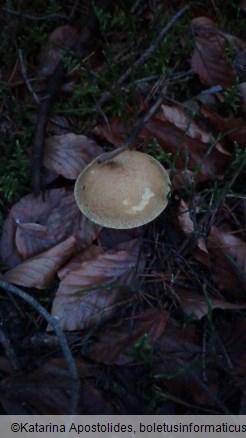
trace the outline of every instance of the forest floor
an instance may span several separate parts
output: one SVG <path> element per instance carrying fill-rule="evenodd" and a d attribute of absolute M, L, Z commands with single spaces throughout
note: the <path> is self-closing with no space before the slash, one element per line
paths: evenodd
<path fill-rule="evenodd" d="M 1 9 L 0 140 L 0 414 L 11 414 L 246 414 L 246 281 L 245 213 L 246 141 L 246 1 L 220 0 L 195 2 L 149 0 L 127 1 L 70 1 L 22 2 L 12 0 Z M 143 226 L 124 230 L 101 227 L 88 220 L 79 210 L 74 198 L 74 183 L 80 173 L 92 159 L 125 143 L 131 148 L 147 153 L 160 162 L 169 174 L 171 185 L 167 208 L 154 220 Z"/>

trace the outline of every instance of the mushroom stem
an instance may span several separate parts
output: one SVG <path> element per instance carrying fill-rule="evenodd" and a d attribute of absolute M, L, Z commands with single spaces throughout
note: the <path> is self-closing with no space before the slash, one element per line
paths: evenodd
<path fill-rule="evenodd" d="M 99 156 L 97 160 L 96 160 L 99 165 L 103 164 L 108 161 L 115 157 L 117 155 L 121 153 L 127 149 L 128 149 L 129 145 L 124 143 L 124 144 L 115 150 L 108 152 L 104 153 L 104 154 Z"/>

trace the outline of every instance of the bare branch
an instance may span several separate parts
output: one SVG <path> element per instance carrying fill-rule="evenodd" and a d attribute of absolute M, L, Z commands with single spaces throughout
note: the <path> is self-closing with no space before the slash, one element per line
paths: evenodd
<path fill-rule="evenodd" d="M 35 309 L 50 325 L 54 330 L 59 340 L 60 345 L 67 363 L 69 372 L 71 377 L 71 386 L 72 390 L 71 403 L 68 409 L 68 414 L 76 414 L 77 407 L 79 398 L 80 386 L 80 381 L 75 361 L 72 355 L 68 344 L 65 336 L 57 320 L 49 314 L 45 308 L 38 303 L 38 301 L 28 294 L 20 289 L 3 280 L 0 279 L 0 287 L 8 293 L 13 294 L 17 296 L 22 299 Z"/>

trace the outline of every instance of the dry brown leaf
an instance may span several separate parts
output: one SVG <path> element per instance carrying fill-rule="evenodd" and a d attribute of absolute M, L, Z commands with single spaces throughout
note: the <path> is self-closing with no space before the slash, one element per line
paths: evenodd
<path fill-rule="evenodd" d="M 137 239 L 142 236 L 143 231 L 143 227 L 136 227 L 136 228 L 121 230 L 122 229 L 102 228 L 102 229 L 98 237 L 98 241 L 101 246 L 105 249 L 115 249 L 119 249 L 118 246 L 120 244 L 126 243 L 130 241 L 133 241 L 133 239 Z M 123 247 L 120 249 L 128 249 Z"/>
<path fill-rule="evenodd" d="M 172 186 L 173 186 L 175 190 L 179 190 L 185 188 L 183 187 L 192 186 L 194 183 L 194 174 L 192 171 L 188 170 L 176 170 L 173 177 L 172 182 Z"/>
<path fill-rule="evenodd" d="M 26 196 L 13 206 L 4 224 L 0 244 L 0 252 L 3 265 L 3 268 L 10 268 L 16 265 L 22 261 L 21 253 L 25 257 L 31 257 L 57 244 L 72 235 L 76 236 L 79 241 L 82 248 L 86 247 L 89 244 L 95 239 L 101 228 L 90 221 L 80 212 L 74 198 L 73 190 L 59 189 L 48 190 L 36 197 L 32 194 Z"/>
<path fill-rule="evenodd" d="M 59 319 L 61 327 L 65 330 L 78 330 L 97 323 L 114 314 L 115 309 L 119 309 L 119 304 L 127 301 L 131 296 L 131 291 L 127 288 L 131 283 L 138 258 L 139 243 L 135 241 L 135 245 L 132 251 L 107 251 L 97 256 L 93 259 L 82 263 L 80 268 L 70 272 L 62 279 L 53 303 L 52 311 L 52 315 Z"/>
<path fill-rule="evenodd" d="M 194 231 L 194 224 L 190 216 L 189 207 L 187 203 L 182 199 L 180 199 L 179 202 L 179 206 L 178 221 L 180 225 L 182 230 L 185 234 L 186 236 L 190 236 Z"/>
<path fill-rule="evenodd" d="M 121 145 L 124 141 L 126 136 L 126 132 L 124 123 L 121 118 L 117 117 L 112 117 L 109 122 L 110 123 L 99 125 L 98 125 L 92 129 L 92 133 L 100 137 L 104 138 L 110 143 L 117 147 Z"/>
<path fill-rule="evenodd" d="M 40 69 L 43 75 L 50 76 L 53 72 L 58 63 L 62 58 L 68 49 L 71 49 L 75 43 L 77 38 L 78 32 L 76 28 L 69 25 L 62 25 L 64 26 L 57 27 L 50 35 L 47 43 L 40 57 Z"/>
<path fill-rule="evenodd" d="M 42 415 L 60 415 L 62 420 L 62 415 L 68 413 L 72 393 L 71 379 L 67 370 L 67 365 L 64 359 L 59 358 L 50 360 L 33 371 L 24 371 L 1 380 L 0 387 L 0 400 L 7 414 L 18 415 L 33 415 L 37 414 Z M 86 364 L 81 359 L 77 359 L 76 364 L 81 381 L 80 398 L 78 406 L 78 414 L 90 415 L 101 414 L 110 414 L 114 413 L 112 406 L 103 396 L 102 390 L 97 388 L 96 379 L 97 375 L 93 376 L 92 367 L 88 373 Z M 61 420 L 58 424 L 64 424 Z"/>
<path fill-rule="evenodd" d="M 181 228 L 184 233 L 187 237 L 189 237 L 194 233 L 195 229 L 194 224 L 190 216 L 189 210 L 189 206 L 188 205 L 184 200 L 180 199 L 179 202 L 179 208 L 178 221 Z M 203 237 L 199 237 L 201 238 L 198 238 L 196 243 L 197 247 L 193 249 L 193 256 L 200 262 L 206 265 L 208 265 L 209 261 L 208 252 L 206 245 L 205 239 Z"/>
<path fill-rule="evenodd" d="M 103 149 L 94 141 L 83 135 L 76 135 L 72 133 L 50 137 L 46 140 L 43 163 L 45 167 L 68 179 L 76 179 L 85 166 L 91 161 L 103 152 Z"/>
<path fill-rule="evenodd" d="M 201 128 L 197 122 L 191 119 L 181 107 L 174 105 L 171 106 L 163 105 L 161 110 L 153 117 L 149 121 L 138 136 L 146 141 L 144 142 L 150 142 L 155 138 L 164 151 L 172 154 L 175 158 L 176 169 L 192 171 L 195 181 L 201 181 L 216 177 L 221 177 L 226 169 L 231 159 L 230 154 L 215 139 L 208 129 Z M 110 129 L 106 126 L 98 126 L 95 130 L 97 134 L 105 137 L 116 146 L 123 142 L 125 132 L 123 122 L 115 118 L 110 121 Z"/>
<path fill-rule="evenodd" d="M 189 170 L 193 171 L 195 182 L 222 177 L 227 167 L 231 160 L 230 154 L 215 142 L 210 143 L 204 143 L 197 138 L 190 138 L 187 133 L 179 128 L 173 123 L 163 120 L 163 115 L 156 114 L 146 125 L 140 134 L 140 138 L 144 139 L 146 143 L 153 141 L 153 137 L 157 140 L 161 148 L 166 152 L 173 154 L 175 158 L 176 169 Z M 117 147 L 123 140 L 119 142 L 119 138 L 124 139 L 124 128 L 122 122 L 114 120 L 114 122 L 110 122 L 110 134 L 107 127 L 102 125 L 96 127 L 97 134 L 105 137 Z M 210 147 L 212 143 L 213 148 Z"/>
<path fill-rule="evenodd" d="M 226 137 L 233 141 L 235 141 L 239 143 L 241 147 L 246 148 L 246 130 L 245 121 L 243 118 L 227 119 L 223 118 L 213 111 L 212 111 L 205 107 L 201 107 L 201 112 L 214 126 L 220 132 L 226 133 Z"/>
<path fill-rule="evenodd" d="M 217 299 L 209 297 L 208 300 L 206 297 L 194 292 L 185 290 L 179 290 L 175 292 L 179 298 L 180 305 L 183 310 L 187 315 L 192 316 L 199 320 L 209 313 L 212 309 L 218 308 L 224 310 L 242 310 L 246 308 L 246 305 L 235 304 Z"/>
<path fill-rule="evenodd" d="M 60 269 L 58 273 L 60 280 L 62 280 L 71 272 L 69 271 L 74 271 L 81 268 L 82 263 L 86 261 L 87 262 L 94 259 L 101 254 L 105 253 L 104 252 L 103 248 L 99 246 L 95 245 L 91 245 L 84 250 L 85 251 L 80 252 L 70 259 L 66 265 Z"/>
<path fill-rule="evenodd" d="M 242 83 L 238 85 L 238 90 L 241 100 L 242 104 L 242 108 L 245 113 L 246 109 L 246 82 L 242 82 Z"/>
<path fill-rule="evenodd" d="M 216 140 L 210 131 L 206 129 L 201 128 L 195 120 L 192 120 L 190 116 L 180 106 L 172 105 L 173 106 L 167 105 L 162 105 L 161 110 L 157 114 L 157 118 L 164 121 L 167 121 L 174 125 L 181 130 L 187 133 L 187 135 L 191 138 L 199 140 L 202 142 L 207 144 L 212 143 Z"/>
<path fill-rule="evenodd" d="M 49 119 L 47 126 L 47 131 L 46 131 L 48 135 L 62 135 L 72 131 L 72 126 L 67 118 L 63 116 L 53 114 Z"/>
<path fill-rule="evenodd" d="M 164 333 L 154 344 L 154 346 L 158 352 L 158 359 L 155 363 L 154 373 L 159 376 L 158 381 L 158 386 L 162 385 L 168 389 L 169 393 L 180 399 L 190 403 L 208 405 L 214 405 L 214 397 L 216 396 L 218 376 L 215 371 L 210 372 L 209 363 L 206 366 L 206 371 L 207 381 L 204 381 L 202 369 L 202 360 L 201 356 L 202 352 L 199 339 L 195 332 L 194 326 L 184 326 L 169 318 Z"/>
<path fill-rule="evenodd" d="M 244 11 L 246 11 L 246 0 L 240 0 L 239 3 L 239 7 Z"/>
<path fill-rule="evenodd" d="M 75 238 L 72 236 L 54 247 L 42 253 L 27 260 L 15 267 L 11 269 L 4 274 L 4 280 L 19 285 L 27 287 L 34 287 L 40 289 L 44 289 L 51 284 L 59 268 L 78 250 Z"/>
<path fill-rule="evenodd" d="M 19 253 L 24 260 L 42 251 L 47 249 L 55 244 L 55 240 L 53 236 L 49 235 L 47 228 L 42 225 L 34 223 L 17 223 L 16 234 L 16 247 Z"/>
<path fill-rule="evenodd" d="M 208 249 L 212 259 L 211 267 L 214 274 L 214 278 L 220 288 L 226 291 L 229 298 L 243 300 L 245 301 L 246 283 L 245 277 L 246 265 L 246 244 L 239 238 L 234 236 L 229 230 L 220 229 L 216 227 L 212 227 L 209 237 L 208 244 Z"/>
<path fill-rule="evenodd" d="M 226 50 L 229 44 L 232 44 L 236 52 L 236 56 L 235 63 L 246 49 L 246 43 L 239 39 L 218 29 L 217 25 L 210 19 L 206 17 L 199 17 L 192 20 L 192 29 L 195 39 L 195 49 L 192 56 L 191 63 L 192 68 L 199 76 L 201 81 L 206 84 L 211 86 L 216 85 L 220 85 L 224 88 L 227 88 L 233 85 L 239 72 L 234 70 Z"/>
<path fill-rule="evenodd" d="M 156 341 L 164 332 L 169 315 L 166 311 L 162 310 L 162 311 L 155 309 L 149 309 L 129 320 L 123 320 L 121 324 L 111 325 L 105 328 L 104 332 L 99 334 L 98 340 L 93 344 L 89 350 L 89 357 L 99 362 L 109 365 L 115 364 L 122 365 L 131 362 L 133 359 L 128 353 L 133 343 L 140 339 L 145 335 L 147 335 L 146 341 L 149 343 Z"/>

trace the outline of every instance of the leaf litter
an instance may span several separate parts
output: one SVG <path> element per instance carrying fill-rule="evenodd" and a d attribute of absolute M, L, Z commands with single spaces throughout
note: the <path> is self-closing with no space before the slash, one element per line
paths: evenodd
<path fill-rule="evenodd" d="M 166 97 L 133 140 L 131 146 L 157 157 L 169 172 L 173 186 L 167 210 L 151 224 L 131 230 L 117 230 L 102 228 L 92 223 L 78 210 L 73 193 L 74 180 L 89 162 L 111 147 L 120 146 L 141 119 L 142 113 L 155 100 L 158 83 L 135 88 L 134 100 L 126 101 L 123 113 L 97 104 L 97 97 L 93 97 L 98 114 L 96 120 L 83 120 L 89 129 L 84 129 L 76 116 L 59 115 L 59 104 L 47 124 L 43 161 L 47 174 L 43 192 L 35 196 L 29 192 L 8 208 L 0 239 L 1 279 L 20 286 L 40 301 L 57 321 L 64 332 L 76 362 L 81 387 L 77 413 L 85 414 L 176 413 L 245 413 L 245 360 L 244 345 L 246 293 L 245 199 L 243 189 L 245 178 L 245 104 L 246 42 L 223 27 L 216 16 L 193 16 L 189 21 L 190 36 L 176 41 L 177 46 L 190 38 L 193 45 L 184 61 L 177 59 L 172 68 L 180 70 L 191 67 L 195 75 L 189 79 L 190 94 L 176 91 L 177 82 L 167 81 Z M 52 346 L 52 327 L 22 303 L 14 298 L 14 306 L 23 327 L 17 337 L 11 329 L 11 314 L 0 335 L 1 353 L 0 405 L 3 412 L 10 414 L 64 414 L 72 396 L 68 370 L 57 343 Z M 73 100 L 80 75 L 90 70 L 92 74 L 83 79 L 89 88 L 91 77 L 96 94 L 95 79 L 105 72 L 105 57 L 98 47 L 81 65 L 79 60 L 70 56 L 78 37 L 77 28 L 66 24 L 52 29 L 47 42 L 40 50 L 38 71 L 41 76 L 35 90 L 42 94 L 45 81 L 52 76 L 62 59 L 69 65 L 61 91 Z M 6 341 L 9 335 L 20 369 L 17 373 Z M 1 322 L 11 303 L 2 292 Z M 35 332 L 45 340 L 36 345 L 27 344 L 31 333 Z M 4 76 L 12 86 L 19 73 L 5 70 Z M 145 19 L 152 20 L 153 12 L 146 6 Z M 81 85 L 81 101 L 86 95 L 86 89 Z M 27 116 L 31 123 L 36 116 Z"/>

